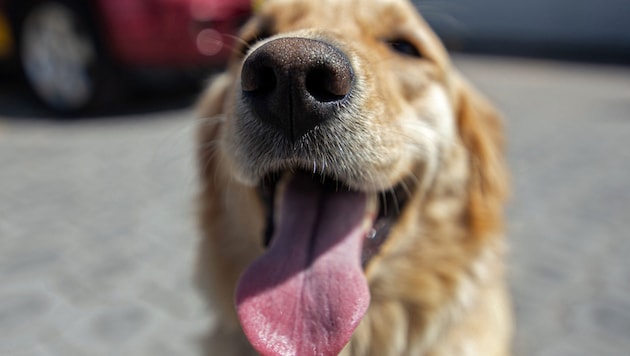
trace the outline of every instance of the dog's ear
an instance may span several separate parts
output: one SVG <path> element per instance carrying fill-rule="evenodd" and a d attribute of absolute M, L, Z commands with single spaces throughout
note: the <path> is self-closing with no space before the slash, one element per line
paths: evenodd
<path fill-rule="evenodd" d="M 470 154 L 469 207 L 469 224 L 473 232 L 480 237 L 490 232 L 501 231 L 503 218 L 503 206 L 508 193 L 508 177 L 504 159 L 504 138 L 502 121 L 497 111 L 486 99 L 461 77 L 457 76 L 452 80 L 459 133 L 462 141 Z"/>

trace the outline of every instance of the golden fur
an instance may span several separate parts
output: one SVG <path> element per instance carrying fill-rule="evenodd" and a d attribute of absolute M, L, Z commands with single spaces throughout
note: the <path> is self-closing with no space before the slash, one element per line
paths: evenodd
<path fill-rule="evenodd" d="M 354 69 L 361 92 L 350 115 L 344 119 L 354 135 L 335 142 L 353 149 L 344 151 L 353 158 L 335 157 L 336 161 L 314 163 L 345 181 L 351 188 L 377 193 L 412 177 L 409 200 L 385 244 L 365 269 L 371 295 L 368 311 L 341 355 L 479 355 L 488 356 L 509 354 L 512 325 L 510 306 L 503 275 L 502 209 L 507 190 L 507 179 L 503 159 L 501 123 L 494 109 L 453 68 L 444 49 L 434 34 L 406 0 L 269 0 L 245 26 L 240 36 L 255 48 L 271 38 L 287 36 L 313 38 L 332 43 L 347 55 Z M 241 331 L 234 309 L 234 292 L 238 278 L 248 265 L 263 252 L 261 236 L 265 226 L 264 207 L 253 185 L 261 178 L 256 166 L 265 163 L 249 158 L 247 143 L 237 137 L 235 118 L 246 113 L 239 109 L 238 99 L 241 66 L 246 54 L 234 56 L 227 70 L 213 81 L 199 102 L 199 115 L 205 119 L 199 130 L 199 163 L 202 188 L 200 196 L 200 221 L 203 234 L 198 265 L 198 280 L 217 313 L 217 324 L 207 342 L 208 355 L 241 355 L 254 353 Z M 417 49 L 422 58 L 414 58 L 394 53 L 382 40 L 402 37 Z M 334 166 L 339 162 L 352 167 L 344 170 Z"/>

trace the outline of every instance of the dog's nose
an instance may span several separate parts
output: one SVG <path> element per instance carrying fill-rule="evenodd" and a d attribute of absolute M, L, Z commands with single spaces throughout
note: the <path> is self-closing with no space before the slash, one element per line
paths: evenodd
<path fill-rule="evenodd" d="M 344 107 L 344 101 L 348 100 L 354 81 L 354 73 L 350 62 L 344 53 L 332 45 L 319 40 L 289 37 L 272 40 L 253 51 L 242 64 L 241 82 L 244 99 L 258 119 L 274 127 L 294 142 L 319 125 L 338 116 L 338 112 Z"/>

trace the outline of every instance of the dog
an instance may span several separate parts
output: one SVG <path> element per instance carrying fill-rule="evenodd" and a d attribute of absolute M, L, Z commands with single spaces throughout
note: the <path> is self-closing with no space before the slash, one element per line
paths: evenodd
<path fill-rule="evenodd" d="M 482 355 L 510 355 L 512 315 L 504 274 L 503 208 L 509 191 L 501 120 L 493 106 L 455 71 L 442 44 L 407 0 L 269 0 L 264 2 L 240 32 L 241 43 L 225 72 L 216 77 L 199 99 L 198 159 L 201 188 L 199 196 L 201 239 L 196 279 L 216 312 L 216 325 L 206 343 L 208 355 Z"/>

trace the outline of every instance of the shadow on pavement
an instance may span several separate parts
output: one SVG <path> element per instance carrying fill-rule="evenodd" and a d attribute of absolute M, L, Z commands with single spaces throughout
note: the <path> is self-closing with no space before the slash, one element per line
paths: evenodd
<path fill-rule="evenodd" d="M 130 116 L 137 117 L 142 114 L 156 113 L 181 109 L 191 108 L 202 89 L 201 83 L 168 83 L 162 86 L 150 88 L 133 88 L 118 102 L 106 108 L 80 115 L 65 115 L 53 112 L 38 101 L 26 85 L 18 76 L 2 74 L 3 79 L 0 83 L 0 120 L 5 121 L 41 120 L 50 121 L 63 121 L 96 120 L 100 118 L 115 119 L 129 119 Z"/>

